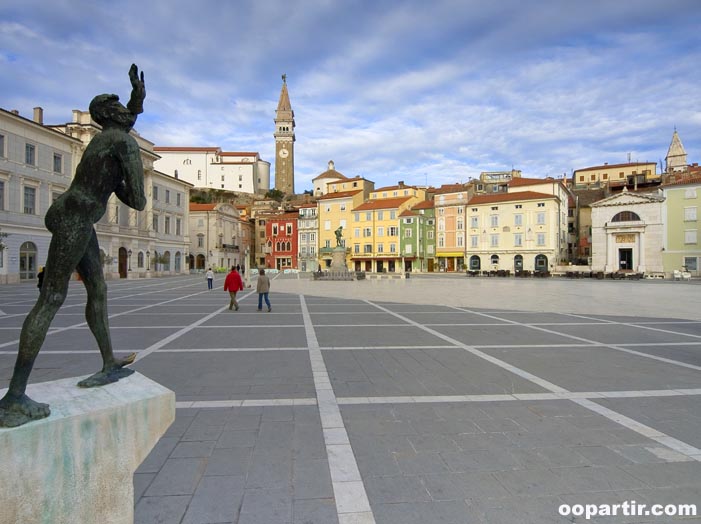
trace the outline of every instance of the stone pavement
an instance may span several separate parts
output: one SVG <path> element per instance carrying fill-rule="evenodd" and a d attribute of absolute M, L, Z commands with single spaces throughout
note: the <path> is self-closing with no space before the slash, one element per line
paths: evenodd
<path fill-rule="evenodd" d="M 112 337 L 118 351 L 138 351 L 135 369 L 177 392 L 177 419 L 135 474 L 136 523 L 241 524 L 405 524 L 618 522 L 700 523 L 701 517 L 603 516 L 587 519 L 557 512 L 562 504 L 701 504 L 701 324 L 695 283 L 570 281 L 526 281 L 448 277 L 339 283 L 307 281 L 281 274 L 272 281 L 272 313 L 256 312 L 257 296 L 248 289 L 240 295 L 241 311 L 228 311 L 228 295 L 219 289 L 208 291 L 201 276 L 109 282 Z M 99 353 L 83 320 L 84 290 L 76 281 L 54 323 L 30 380 L 37 382 L 92 373 L 100 364 Z M 0 286 L 0 388 L 6 387 L 12 372 L 21 322 L 37 296 L 34 285 Z"/>

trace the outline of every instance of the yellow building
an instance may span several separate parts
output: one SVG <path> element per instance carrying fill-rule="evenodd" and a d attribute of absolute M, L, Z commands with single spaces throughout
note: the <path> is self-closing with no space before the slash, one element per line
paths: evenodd
<path fill-rule="evenodd" d="M 426 190 L 417 187 L 405 185 L 402 180 L 395 186 L 387 186 L 371 191 L 368 200 L 353 209 L 352 231 L 350 237 L 352 242 L 351 251 L 351 259 L 353 268 L 357 271 L 388 272 L 401 272 L 404 266 L 399 234 L 400 228 L 400 215 L 417 203 L 426 199 Z"/>
<path fill-rule="evenodd" d="M 350 227 L 352 216 L 352 210 L 366 200 L 374 187 L 374 183 L 361 177 L 356 177 L 342 180 L 328 184 L 328 193 L 319 197 L 317 202 L 318 206 L 319 228 L 318 241 L 319 267 L 328 269 L 331 265 L 333 248 L 336 247 L 336 238 L 335 231 L 342 226 L 342 245 L 347 246 L 349 242 Z M 348 252 L 346 264 L 350 262 Z"/>
<path fill-rule="evenodd" d="M 466 250 L 467 268 L 472 271 L 495 271 L 502 270 L 514 272 L 527 271 L 548 272 L 550 267 L 560 263 L 561 203 L 556 195 L 531 191 L 523 191 L 515 193 L 499 193 L 491 195 L 478 195 L 471 198 L 466 207 L 467 231 L 468 236 Z"/>
<path fill-rule="evenodd" d="M 616 186 L 635 186 L 659 180 L 660 176 L 656 172 L 657 163 L 653 162 L 646 162 L 640 163 L 636 162 L 634 163 L 612 164 L 607 164 L 585 168 L 574 171 L 572 179 L 572 188 L 599 187 L 607 185 Z"/>

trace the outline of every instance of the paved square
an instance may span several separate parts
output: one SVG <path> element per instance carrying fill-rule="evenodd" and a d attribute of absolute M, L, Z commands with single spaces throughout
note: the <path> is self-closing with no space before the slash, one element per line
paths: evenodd
<path fill-rule="evenodd" d="M 247 524 L 376 524 L 549 523 L 586 522 L 583 517 L 561 516 L 557 509 L 564 504 L 698 504 L 701 497 L 701 324 L 695 282 L 578 282 L 419 276 L 397 281 L 313 282 L 290 274 L 272 279 L 272 313 L 257 311 L 257 296 L 249 289 L 239 294 L 240 311 L 228 311 L 228 294 L 218 289 L 209 292 L 199 276 L 109 283 L 111 332 L 116 350 L 139 353 L 133 368 L 176 392 L 177 418 L 134 475 L 136 523 Z M 85 293 L 76 281 L 53 324 L 30 380 L 37 382 L 90 374 L 101 366 L 97 348 L 83 318 Z M 22 320 L 37 298 L 33 285 L 0 286 L 0 388 L 6 387 L 12 372 Z M 701 522 L 701 518 L 620 516 L 590 519 L 591 523 Z M 621 300 L 634 290 L 635 303 L 624 309 Z M 590 296 L 590 310 L 580 297 Z"/>

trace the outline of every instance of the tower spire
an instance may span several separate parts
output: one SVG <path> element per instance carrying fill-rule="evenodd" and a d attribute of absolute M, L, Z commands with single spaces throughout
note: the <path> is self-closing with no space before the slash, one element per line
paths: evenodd
<path fill-rule="evenodd" d="M 282 74 L 282 85 L 278 104 L 275 116 L 275 130 L 274 134 L 276 147 L 275 170 L 275 188 L 286 194 L 290 195 L 294 194 L 294 149 L 295 135 L 294 130 L 295 126 L 294 115 L 294 111 L 292 110 L 287 87 L 287 74 Z"/>
<path fill-rule="evenodd" d="M 671 144 L 670 144 L 666 158 L 666 172 L 669 173 L 676 171 L 684 171 L 687 167 L 687 154 L 682 143 L 675 126 L 672 138 Z"/>

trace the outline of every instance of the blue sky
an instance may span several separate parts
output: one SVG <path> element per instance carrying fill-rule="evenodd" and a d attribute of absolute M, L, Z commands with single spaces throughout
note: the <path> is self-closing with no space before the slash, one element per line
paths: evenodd
<path fill-rule="evenodd" d="M 529 177 L 560 176 L 575 169 L 600 164 L 664 159 L 675 125 L 692 162 L 701 162 L 701 3 L 697 0 L 543 0 L 478 0 L 354 1 L 332 0 L 141 1 L 123 0 L 4 0 L 0 5 L 0 108 L 17 110 L 31 119 L 32 107 L 43 106 L 48 125 L 69 122 L 72 109 L 85 109 L 94 94 L 114 91 L 126 102 L 130 89 L 127 73 L 132 61 L 145 71 L 147 88 L 146 108 L 135 129 L 159 146 L 217 146 L 230 151 L 257 151 L 274 166 L 273 118 L 281 87 L 281 74 L 285 72 L 296 121 L 296 192 L 311 188 L 311 178 L 326 170 L 329 159 L 347 176 L 363 175 L 380 186 L 398 182 L 437 185 L 467 180 L 483 171 L 521 169 Z"/>

